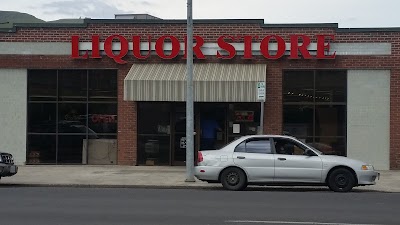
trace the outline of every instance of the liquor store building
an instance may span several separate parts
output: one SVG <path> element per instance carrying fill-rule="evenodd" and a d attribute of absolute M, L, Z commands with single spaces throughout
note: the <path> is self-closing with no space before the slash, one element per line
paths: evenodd
<path fill-rule="evenodd" d="M 184 165 L 186 152 L 186 20 L 138 19 L 85 19 L 78 23 L 15 24 L 13 28 L 0 30 L 0 140 L 0 150 L 12 153 L 17 164 L 87 164 L 152 165 Z M 314 146 L 327 154 L 343 155 L 372 163 L 379 170 L 400 169 L 400 104 L 400 28 L 338 28 L 338 24 L 265 24 L 263 20 L 194 20 L 194 106 L 195 150 L 220 147 L 240 136 L 262 132 L 266 134 L 290 134 Z"/>

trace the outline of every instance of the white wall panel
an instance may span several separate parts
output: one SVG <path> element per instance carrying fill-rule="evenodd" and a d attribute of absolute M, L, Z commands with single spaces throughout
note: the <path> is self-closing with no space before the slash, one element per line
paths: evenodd
<path fill-rule="evenodd" d="M 0 147 L 0 151 L 7 152 L 13 154 L 16 163 L 20 165 L 25 163 L 26 159 L 26 141 L 27 109 L 27 69 L 0 69 Z"/>
<path fill-rule="evenodd" d="M 390 166 L 390 76 L 390 70 L 348 70 L 348 87 L 347 138 L 347 153 L 348 157 L 358 159 L 374 165 L 377 170 L 388 170 Z"/>

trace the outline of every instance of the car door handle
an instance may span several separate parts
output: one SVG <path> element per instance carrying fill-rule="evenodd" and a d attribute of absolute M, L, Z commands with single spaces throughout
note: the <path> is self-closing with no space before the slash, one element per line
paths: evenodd
<path fill-rule="evenodd" d="M 237 156 L 238 159 L 245 159 L 245 157 L 243 156 Z"/>
<path fill-rule="evenodd" d="M 287 158 L 278 158 L 278 160 L 283 161 L 287 160 L 285 159 Z"/>

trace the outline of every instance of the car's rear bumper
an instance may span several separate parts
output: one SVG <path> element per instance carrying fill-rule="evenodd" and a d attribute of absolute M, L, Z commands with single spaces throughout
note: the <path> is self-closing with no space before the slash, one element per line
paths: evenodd
<path fill-rule="evenodd" d="M 15 175 L 18 171 L 18 166 L 14 165 L 4 164 L 5 163 L 0 163 L 0 177 L 6 177 Z"/>
<path fill-rule="evenodd" d="M 218 181 L 219 175 L 222 169 L 221 167 L 200 166 L 196 166 L 195 169 L 195 177 L 200 180 L 205 181 Z"/>
<path fill-rule="evenodd" d="M 372 185 L 376 184 L 376 180 L 379 180 L 380 176 L 380 173 L 376 171 L 371 170 L 369 171 L 357 171 L 358 179 L 358 184 L 361 185 Z"/>

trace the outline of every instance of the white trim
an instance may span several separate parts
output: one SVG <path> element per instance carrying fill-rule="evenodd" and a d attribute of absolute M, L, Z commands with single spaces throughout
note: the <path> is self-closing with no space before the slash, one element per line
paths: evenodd
<path fill-rule="evenodd" d="M 72 43 L 68 42 L 0 42 L 0 55 L 71 55 Z M 329 55 L 336 51 L 336 55 L 391 55 L 391 43 L 331 43 L 331 49 Z M 203 54 L 207 56 L 215 56 L 218 50 L 222 50 L 217 43 L 204 43 L 202 50 Z M 79 42 L 79 48 L 81 51 L 92 50 L 92 42 Z M 243 55 L 244 47 L 244 43 L 232 43 L 236 50 L 238 55 Z M 260 43 L 252 43 L 252 51 L 253 55 L 261 55 L 260 48 Z M 308 49 L 314 56 L 317 49 L 317 43 L 311 43 L 308 48 Z M 164 43 L 164 51 L 167 53 L 171 51 L 172 47 L 172 43 Z M 141 42 L 141 50 L 145 52 L 149 50 L 148 42 Z M 269 48 L 270 52 L 275 52 L 277 49 L 277 43 L 270 43 Z M 113 43 L 112 47 L 114 51 L 119 51 L 122 46 L 118 43 Z M 152 54 L 155 54 L 155 42 L 151 42 L 151 46 Z M 286 43 L 286 54 L 288 54 L 291 46 L 290 43 Z M 101 42 L 99 48 L 102 52 L 104 49 L 104 42 Z M 180 43 L 181 50 L 179 54 L 183 54 L 184 43 Z M 133 45 L 130 41 L 129 46 L 129 50 L 133 50 Z M 225 51 L 221 51 L 221 54 L 225 54 Z"/>

